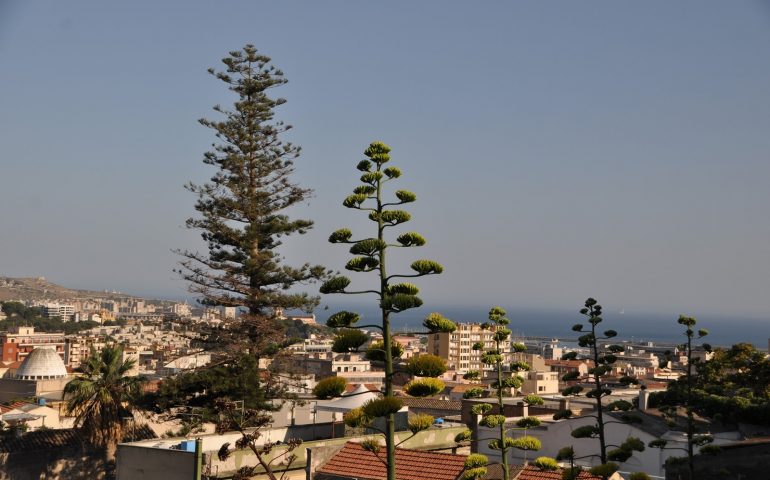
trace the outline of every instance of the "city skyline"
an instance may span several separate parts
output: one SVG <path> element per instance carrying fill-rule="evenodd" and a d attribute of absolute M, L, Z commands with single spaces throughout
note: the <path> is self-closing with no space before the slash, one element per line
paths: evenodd
<path fill-rule="evenodd" d="M 285 72 L 290 83 L 272 92 L 288 100 L 278 114 L 295 127 L 289 138 L 304 148 L 294 180 L 316 192 L 310 203 L 289 213 L 317 222 L 309 235 L 287 241 L 285 253 L 289 263 L 313 262 L 340 270 L 346 253 L 326 243 L 326 236 L 344 225 L 361 232 L 367 225 L 340 204 L 355 180 L 353 168 L 370 141 L 381 140 L 392 146 L 393 164 L 405 170 L 404 185 L 418 195 L 408 229 L 423 232 L 429 243 L 414 258 L 434 258 L 446 266 L 446 274 L 420 282 L 426 305 L 465 304 L 571 309 L 592 295 L 609 307 L 693 314 L 714 312 L 765 318 L 770 311 L 766 288 L 770 281 L 770 224 L 764 211 L 770 202 L 768 149 L 770 54 L 759 46 L 770 40 L 770 9 L 759 1 L 726 6 L 717 2 L 647 3 L 643 6 L 606 3 L 592 9 L 568 3 L 493 5 L 484 10 L 459 3 L 401 4 L 399 9 L 371 5 L 234 3 L 226 13 L 217 5 L 140 3 L 110 7 L 91 2 L 0 4 L 0 80 L 3 84 L 0 129 L 4 134 L 4 194 L 9 201 L 2 202 L 0 276 L 42 276 L 70 288 L 111 289 L 146 296 L 183 298 L 187 285 L 173 274 L 176 248 L 202 248 L 197 233 L 182 226 L 193 211 L 194 196 L 182 188 L 187 181 L 202 182 L 215 172 L 200 161 L 215 138 L 195 121 L 202 117 L 214 119 L 213 104 L 227 106 L 235 99 L 205 72 L 229 52 L 251 42 Z M 322 302 L 333 306 L 344 301 L 329 297 Z"/>

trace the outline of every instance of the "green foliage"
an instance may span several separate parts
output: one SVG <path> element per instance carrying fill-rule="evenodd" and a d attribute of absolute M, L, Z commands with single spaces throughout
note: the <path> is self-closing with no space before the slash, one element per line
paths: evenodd
<path fill-rule="evenodd" d="M 412 192 L 404 190 L 397 190 L 394 195 L 399 199 L 401 203 L 410 203 L 416 201 L 416 195 Z"/>
<path fill-rule="evenodd" d="M 573 413 L 570 409 L 566 409 L 564 410 L 560 410 L 558 411 L 553 415 L 553 419 L 556 420 L 566 419 L 572 417 Z"/>
<path fill-rule="evenodd" d="M 216 400 L 222 398 L 243 400 L 245 409 L 271 409 L 265 389 L 253 380 L 260 374 L 255 357 L 246 354 L 242 354 L 233 361 L 203 369 L 182 373 L 164 380 L 160 385 L 158 391 L 146 394 L 141 398 L 142 408 L 158 412 L 166 412 L 180 405 L 196 408 L 201 414 L 203 420 L 213 422 L 217 421 Z"/>
<path fill-rule="evenodd" d="M 575 380 L 579 378 L 580 374 L 578 371 L 571 371 L 566 373 L 561 377 L 561 381 L 566 382 Z"/>
<path fill-rule="evenodd" d="M 512 362 L 510 365 L 510 369 L 515 372 L 522 371 L 527 371 L 531 370 L 531 366 L 527 363 L 522 361 L 515 361 L 517 362 Z"/>
<path fill-rule="evenodd" d="M 341 396 L 345 391 L 347 384 L 345 377 L 329 377 L 319 381 L 313 389 L 313 395 L 320 399 L 327 399 Z"/>
<path fill-rule="evenodd" d="M 571 433 L 572 437 L 577 438 L 592 438 L 598 434 L 598 427 L 595 425 L 586 425 L 579 427 L 575 428 Z"/>
<path fill-rule="evenodd" d="M 361 442 L 361 447 L 365 450 L 375 454 L 375 455 L 379 453 L 381 446 L 380 442 L 378 438 L 367 438 Z"/>
<path fill-rule="evenodd" d="M 360 315 L 356 313 L 348 311 L 340 311 L 330 316 L 326 323 L 328 327 L 333 328 L 343 328 L 350 327 L 356 323 L 360 320 Z"/>
<path fill-rule="evenodd" d="M 435 420 L 433 416 L 425 414 L 418 414 L 410 417 L 408 421 L 408 429 L 414 434 L 429 429 L 433 424 Z"/>
<path fill-rule="evenodd" d="M 489 462 L 488 456 L 481 454 L 470 454 L 466 459 L 464 465 L 465 469 L 469 469 L 486 466 Z"/>
<path fill-rule="evenodd" d="M 567 467 L 562 470 L 562 480 L 577 480 L 582 470 L 580 467 Z"/>
<path fill-rule="evenodd" d="M 708 455 L 715 455 L 721 452 L 721 447 L 717 445 L 705 445 L 699 449 L 699 453 L 701 454 Z"/>
<path fill-rule="evenodd" d="M 462 475 L 462 480 L 474 480 L 482 478 L 487 475 L 487 467 L 476 467 L 478 468 L 473 468 L 465 470 Z"/>
<path fill-rule="evenodd" d="M 544 405 L 544 400 L 540 397 L 536 395 L 532 394 L 528 395 L 526 395 L 523 399 L 524 403 L 528 405 Z"/>
<path fill-rule="evenodd" d="M 417 260 L 412 263 L 410 267 L 416 272 L 421 275 L 439 274 L 443 272 L 443 267 L 435 261 L 427 260 Z"/>
<path fill-rule="evenodd" d="M 643 472 L 635 472 L 630 475 L 629 480 L 651 480 L 651 477 L 647 474 Z"/>
<path fill-rule="evenodd" d="M 491 387 L 495 390 L 499 388 L 505 389 L 506 388 L 520 388 L 523 382 L 522 378 L 517 376 L 511 376 L 500 380 L 496 380 L 492 382 Z"/>
<path fill-rule="evenodd" d="M 452 321 L 439 313 L 433 312 L 428 315 L 423 321 L 423 326 L 431 333 L 450 333 L 456 331 L 456 324 Z"/>
<path fill-rule="evenodd" d="M 329 237 L 328 241 L 331 243 L 345 243 L 349 242 L 352 236 L 352 232 L 346 228 L 342 228 L 332 233 Z"/>
<path fill-rule="evenodd" d="M 515 424 L 520 428 L 527 429 L 536 427 L 541 425 L 542 422 L 536 417 L 525 417 L 518 420 Z"/>
<path fill-rule="evenodd" d="M 336 276 L 329 279 L 322 284 L 319 290 L 322 294 L 340 293 L 344 292 L 344 290 L 352 281 L 348 278 L 343 276 Z"/>
<path fill-rule="evenodd" d="M 659 449 L 665 448 L 668 443 L 669 442 L 663 439 L 657 439 L 650 441 L 648 444 L 649 447 L 654 448 L 661 448 Z"/>
<path fill-rule="evenodd" d="M 471 440 L 473 434 L 471 430 L 467 429 L 462 432 L 458 433 L 453 440 L 457 443 L 465 442 Z"/>
<path fill-rule="evenodd" d="M 423 236 L 416 232 L 407 232 L 398 236 L 396 240 L 402 247 L 411 247 L 422 246 L 426 244 L 426 240 Z"/>
<path fill-rule="evenodd" d="M 599 476 L 603 478 L 607 478 L 614 474 L 618 469 L 619 465 L 613 462 L 608 462 L 603 464 L 595 466 L 589 469 L 589 472 L 594 475 Z"/>
<path fill-rule="evenodd" d="M 121 347 L 106 347 L 98 352 L 93 350 L 81 367 L 83 373 L 69 381 L 64 388 L 64 393 L 67 399 L 66 414 L 75 417 L 74 424 L 84 432 L 92 445 L 112 449 L 122 437 L 124 418 L 132 416 L 131 411 L 137 401 L 144 378 L 129 375 L 135 363 L 133 360 L 123 360 L 123 352 Z"/>
<path fill-rule="evenodd" d="M 491 404 L 485 403 L 480 403 L 471 407 L 471 412 L 475 415 L 483 415 L 492 410 L 493 406 Z"/>
<path fill-rule="evenodd" d="M 392 312 L 396 313 L 421 306 L 423 302 L 419 297 L 413 295 L 403 294 L 386 294 L 381 303 L 384 308 Z"/>
<path fill-rule="evenodd" d="M 332 347 L 332 351 L 336 353 L 345 353 L 358 350 L 364 344 L 369 341 L 369 336 L 363 331 L 356 329 L 341 329 L 335 336 Z"/>
<path fill-rule="evenodd" d="M 463 374 L 463 379 L 468 380 L 475 380 L 479 379 L 481 373 L 477 370 L 470 370 Z"/>
<path fill-rule="evenodd" d="M 384 241 L 377 238 L 367 238 L 354 243 L 349 250 L 351 254 L 355 255 L 372 256 L 378 255 L 381 252 L 386 249 L 387 245 Z"/>
<path fill-rule="evenodd" d="M 531 463 L 536 467 L 544 471 L 554 471 L 559 469 L 559 465 L 555 459 L 548 457 L 542 456 L 537 458 Z"/>
<path fill-rule="evenodd" d="M 432 396 L 442 392 L 444 390 L 445 386 L 444 382 L 436 378 L 421 378 L 423 379 L 413 380 L 407 383 L 403 388 L 404 392 L 413 397 L 423 397 Z"/>
<path fill-rule="evenodd" d="M 570 447 L 564 447 L 559 450 L 557 454 L 556 459 L 560 461 L 565 460 L 574 460 L 575 456 L 575 452 L 573 447 L 569 446 Z"/>
<path fill-rule="evenodd" d="M 507 418 L 503 415 L 488 415 L 483 417 L 480 424 L 489 428 L 494 428 L 504 424 Z"/>
<path fill-rule="evenodd" d="M 301 148 L 282 140 L 282 135 L 291 127 L 275 119 L 275 109 L 286 100 L 267 96 L 269 91 L 288 82 L 281 71 L 273 66 L 269 57 L 259 54 L 252 44 L 223 58 L 224 71 L 208 70 L 212 75 L 223 82 L 237 97 L 230 110 L 216 105 L 214 110 L 220 118 L 199 120 L 200 124 L 212 130 L 218 141 L 203 156 L 203 163 L 217 169 L 205 184 L 189 184 L 185 187 L 198 197 L 195 206 L 198 216 L 187 220 L 186 227 L 199 231 L 207 246 L 206 253 L 177 250 L 182 259 L 178 272 L 188 283 L 190 292 L 202 295 L 205 305 L 245 306 L 250 313 L 229 329 L 229 336 L 217 331 L 205 336 L 215 344 L 251 343 L 243 347 L 255 354 L 276 341 L 260 331 L 260 340 L 240 333 L 254 330 L 257 323 L 267 332 L 273 307 L 309 310 L 318 304 L 318 298 L 290 291 L 295 285 L 322 279 L 327 273 L 323 267 L 306 264 L 295 267 L 285 264 L 277 250 L 287 236 L 306 233 L 314 224 L 309 220 L 289 219 L 287 209 L 308 199 L 310 191 L 292 183 L 291 176 Z M 281 336 L 278 329 L 272 328 L 275 337 Z"/>
<path fill-rule="evenodd" d="M 469 399 L 472 398 L 479 398 L 483 396 L 484 394 L 484 388 L 475 387 L 465 391 L 463 394 L 463 398 Z"/>
<path fill-rule="evenodd" d="M 388 415 L 397 413 L 403 406 L 403 401 L 397 397 L 387 396 L 381 398 L 368 400 L 361 408 L 366 416 L 372 418 L 384 417 Z"/>
<path fill-rule="evenodd" d="M 384 362 L 385 360 L 384 344 L 382 340 L 377 340 L 379 341 L 372 342 L 366 352 L 365 356 L 368 360 Z M 391 353 L 393 358 L 398 358 L 403 354 L 404 350 L 402 346 L 399 343 L 392 340 L 391 343 Z"/>
<path fill-rule="evenodd" d="M 633 406 L 630 402 L 623 400 L 616 400 L 606 405 L 606 409 L 609 411 L 627 411 L 631 410 Z"/>
<path fill-rule="evenodd" d="M 439 356 L 428 354 L 424 354 L 420 355 L 414 356 L 407 361 L 406 370 L 414 376 L 427 377 L 438 377 L 445 373 L 448 367 L 445 360 Z"/>
<path fill-rule="evenodd" d="M 512 447 L 517 449 L 529 451 L 534 451 L 539 450 L 543 447 L 539 439 L 535 437 L 527 435 L 514 439 L 512 443 Z"/>
<path fill-rule="evenodd" d="M 420 292 L 416 285 L 409 283 L 399 283 L 388 286 L 388 294 L 391 295 L 397 294 L 416 295 Z"/>
<path fill-rule="evenodd" d="M 362 408 L 357 408 L 350 410 L 343 415 L 343 420 L 346 425 L 352 428 L 356 428 L 364 426 L 368 424 L 371 420 L 364 412 Z"/>
<path fill-rule="evenodd" d="M 350 259 L 345 266 L 345 269 L 352 271 L 359 272 L 367 272 L 372 271 L 379 266 L 379 262 L 377 259 L 370 257 L 355 257 Z"/>
<path fill-rule="evenodd" d="M 579 385 L 575 385 L 566 388 L 562 391 L 562 395 L 565 396 L 573 396 L 578 395 L 585 389 L 581 386 Z"/>
<path fill-rule="evenodd" d="M 44 316 L 41 307 L 28 307 L 18 302 L 1 302 L 2 310 L 8 318 L 0 321 L 0 331 L 9 331 L 15 327 L 24 326 L 29 326 L 34 327 L 36 331 L 43 332 L 62 332 L 69 335 L 100 326 L 99 322 L 89 321 L 82 321 L 78 322 L 70 321 L 62 321 L 60 317 L 48 318 Z"/>
<path fill-rule="evenodd" d="M 527 348 L 525 344 L 518 342 L 513 342 L 511 345 L 513 353 L 514 352 L 519 353 L 526 352 Z"/>
<path fill-rule="evenodd" d="M 686 464 L 688 460 L 687 457 L 676 457 L 672 456 L 667 458 L 666 459 L 664 463 L 667 466 L 673 466 Z"/>

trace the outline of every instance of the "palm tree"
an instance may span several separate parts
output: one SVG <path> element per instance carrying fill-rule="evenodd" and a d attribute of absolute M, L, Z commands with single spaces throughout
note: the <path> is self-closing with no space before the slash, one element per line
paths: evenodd
<path fill-rule="evenodd" d="M 128 376 L 129 371 L 135 366 L 135 361 L 131 359 L 123 360 L 123 349 L 119 346 L 108 346 L 99 351 L 92 350 L 90 356 L 82 366 L 83 375 L 75 378 L 66 385 L 64 392 L 67 399 L 67 415 L 75 415 L 75 425 L 82 429 L 92 446 L 105 449 L 108 459 L 114 458 L 115 452 L 123 433 L 123 419 L 131 416 L 131 410 L 144 378 L 135 376 Z"/>

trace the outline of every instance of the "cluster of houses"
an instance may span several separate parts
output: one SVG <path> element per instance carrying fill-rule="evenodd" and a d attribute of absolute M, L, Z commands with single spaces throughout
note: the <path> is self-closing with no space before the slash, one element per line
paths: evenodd
<path fill-rule="evenodd" d="M 261 430 L 258 443 L 273 445 L 276 456 L 296 439 L 304 441 L 293 453 L 293 461 L 280 467 L 284 479 L 375 480 L 385 479 L 385 468 L 377 455 L 361 447 L 362 442 L 378 437 L 375 431 L 345 426 L 344 414 L 381 395 L 385 372 L 360 352 L 334 353 L 330 337 L 313 336 L 289 348 L 288 354 L 264 361 L 263 367 L 291 374 L 293 401 L 277 405 L 270 428 Z M 64 416 L 62 390 L 75 373 L 73 366 L 85 351 L 113 341 L 126 345 L 124 354 L 136 360 L 136 374 L 149 375 L 155 384 L 171 375 L 202 367 L 211 361 L 211 355 L 194 351 L 176 329 L 134 322 L 125 326 L 103 327 L 71 339 L 37 333 L 29 327 L 0 335 L 4 351 L 10 343 L 9 362 L 0 363 L 0 419 L 4 425 L 29 431 L 22 438 L 39 438 L 36 442 L 0 439 L 0 455 L 12 460 L 20 448 L 26 455 L 36 448 L 49 449 L 72 427 L 72 419 Z M 497 434 L 482 425 L 472 407 L 479 402 L 495 403 L 495 398 L 466 398 L 469 389 L 481 389 L 487 397 L 493 394 L 488 368 L 474 357 L 470 344 L 489 341 L 475 324 L 466 324 L 452 334 L 394 337 L 405 350 L 401 360 L 428 353 L 444 358 L 448 368 L 442 377 L 447 388 L 432 398 L 412 398 L 398 389 L 412 378 L 403 370 L 393 378 L 404 406 L 396 416 L 397 435 L 401 443 L 397 453 L 398 479 L 463 479 L 468 454 L 485 454 L 492 464 L 484 478 L 501 479 L 500 451 L 490 448 L 487 441 L 458 444 L 455 437 L 470 427 L 476 438 L 489 438 Z M 524 362 L 530 370 L 517 373 L 523 378 L 522 387 L 506 398 L 502 414 L 512 429 L 522 417 L 537 417 L 542 424 L 523 433 L 539 438 L 543 446 L 536 456 L 556 457 L 560 448 L 571 445 L 581 467 L 595 465 L 596 439 L 573 439 L 571 431 L 593 423 L 594 400 L 581 396 L 564 397 L 559 392 L 567 386 L 591 382 L 591 359 L 560 360 L 570 346 L 547 342 L 527 342 L 527 352 L 504 351 L 506 362 Z M 183 437 L 167 436 L 180 425 L 145 414 L 134 417 L 135 432 L 118 446 L 115 470 L 118 480 L 148 479 L 233 478 L 242 467 L 256 465 L 257 459 L 247 450 L 234 449 L 236 455 L 220 456 L 223 444 L 237 445 L 238 433 L 216 433 L 212 425 L 205 425 Z M 666 458 L 680 455 L 688 440 L 680 429 L 672 428 L 656 409 L 648 408 L 650 392 L 666 389 L 666 383 L 679 376 L 685 361 L 674 348 L 629 345 L 618 356 L 614 372 L 607 379 L 629 375 L 639 378 L 641 385 L 628 388 L 619 384 L 607 401 L 624 400 L 638 406 L 638 422 L 611 422 L 607 427 L 608 443 L 617 444 L 632 436 L 645 442 L 661 438 L 669 441 L 667 450 L 646 448 L 623 463 L 613 479 L 628 478 L 629 472 L 645 471 L 653 478 L 666 478 Z M 717 444 L 730 448 L 750 442 L 753 448 L 761 447 L 762 432 L 750 431 L 743 426 L 706 426 Z M 507 462 L 514 466 L 510 477 L 519 480 L 561 478 L 561 471 L 543 471 L 531 463 L 534 453 L 511 448 Z M 348 388 L 340 398 L 319 401 L 311 392 L 318 380 L 331 377 L 344 377 Z M 435 418 L 434 426 L 413 436 L 407 427 L 410 416 L 428 414 Z M 76 471 L 58 466 L 55 478 L 80 478 Z M 544 405 L 529 405 L 522 400 L 530 393 L 544 398 Z M 573 418 L 554 420 L 555 412 L 572 410 Z M 577 378 L 567 383 L 561 379 L 565 373 L 577 372 Z M 475 369 L 481 373 L 466 380 L 466 374 Z M 586 470 L 579 478 L 594 479 Z"/>

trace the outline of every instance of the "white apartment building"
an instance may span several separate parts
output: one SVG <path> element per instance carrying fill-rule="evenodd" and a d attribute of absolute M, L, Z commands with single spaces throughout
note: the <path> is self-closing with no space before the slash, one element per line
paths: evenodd
<path fill-rule="evenodd" d="M 75 309 L 74 305 L 53 303 L 41 305 L 44 315 L 48 318 L 52 318 L 59 317 L 63 321 L 73 321 L 75 318 Z"/>
<path fill-rule="evenodd" d="M 485 351 L 495 348 L 495 327 L 486 330 L 481 328 L 481 324 L 475 323 L 462 323 L 457 325 L 457 331 L 450 333 L 437 333 L 428 335 L 428 344 L 427 353 L 439 356 L 447 361 L 450 370 L 454 370 L 458 373 L 464 373 L 470 370 L 484 371 L 493 369 L 493 367 L 482 363 L 481 358 Z M 510 336 L 501 344 L 504 363 L 509 363 L 511 359 L 511 345 Z M 473 345 L 478 342 L 483 342 L 484 346 L 483 350 L 473 350 Z"/>

